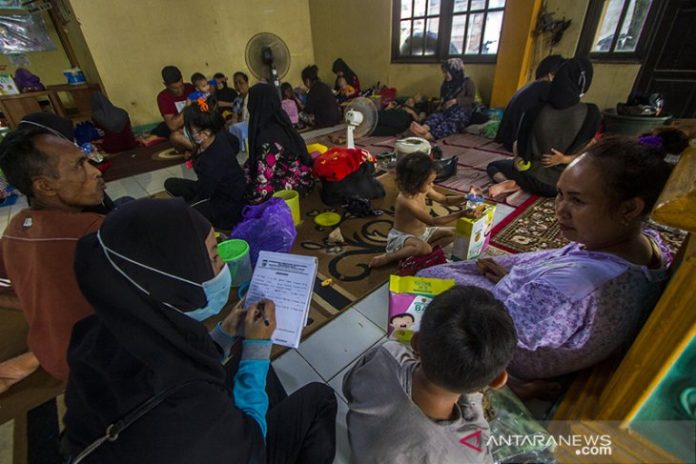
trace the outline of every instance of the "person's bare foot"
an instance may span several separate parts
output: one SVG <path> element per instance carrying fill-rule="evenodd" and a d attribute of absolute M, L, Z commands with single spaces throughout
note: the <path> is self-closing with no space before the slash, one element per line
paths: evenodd
<path fill-rule="evenodd" d="M 421 125 L 415 121 L 410 124 L 409 130 L 415 135 L 420 136 L 422 137 L 426 135 L 428 131 Z"/>
<path fill-rule="evenodd" d="M 0 363 L 0 394 L 7 390 L 12 386 L 30 375 L 39 367 L 39 362 L 32 352 L 28 352 L 7 360 Z"/>
<path fill-rule="evenodd" d="M 493 198 L 504 196 L 514 193 L 522 189 L 517 184 L 514 180 L 507 180 L 490 186 L 488 190 L 489 196 Z"/>
<path fill-rule="evenodd" d="M 524 400 L 538 399 L 547 400 L 555 400 L 562 391 L 562 385 L 559 383 L 540 379 L 527 382 L 523 381 L 515 382 L 508 382 L 508 386 L 519 399 Z"/>
<path fill-rule="evenodd" d="M 390 261 L 387 254 L 384 254 L 376 256 L 370 261 L 369 266 L 370 268 L 374 268 L 383 266 L 387 265 Z"/>

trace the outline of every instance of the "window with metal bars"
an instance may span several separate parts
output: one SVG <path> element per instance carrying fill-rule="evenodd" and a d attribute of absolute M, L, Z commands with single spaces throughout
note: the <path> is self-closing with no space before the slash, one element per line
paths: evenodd
<path fill-rule="evenodd" d="M 589 4 L 577 50 L 576 56 L 586 56 L 599 61 L 639 61 L 645 52 L 649 36 L 654 23 L 655 11 L 660 2 L 652 0 L 591 0 Z"/>
<path fill-rule="evenodd" d="M 392 49 L 392 62 L 409 63 L 427 63 L 438 62 L 451 57 L 460 57 L 466 62 L 495 63 L 500 41 L 505 5 L 505 0 L 393 0 Z"/>

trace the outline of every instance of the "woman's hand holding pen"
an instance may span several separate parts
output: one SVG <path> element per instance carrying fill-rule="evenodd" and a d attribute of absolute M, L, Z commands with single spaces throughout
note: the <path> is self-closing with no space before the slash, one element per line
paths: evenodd
<path fill-rule="evenodd" d="M 266 340 L 270 339 L 276 327 L 275 306 L 273 302 L 269 300 L 261 300 L 252 304 L 247 310 L 245 318 L 245 328 L 244 333 L 246 339 Z"/>

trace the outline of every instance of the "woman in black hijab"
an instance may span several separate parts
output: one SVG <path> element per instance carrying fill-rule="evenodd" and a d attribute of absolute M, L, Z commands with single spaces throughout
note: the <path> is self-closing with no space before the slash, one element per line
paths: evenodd
<path fill-rule="evenodd" d="M 92 118 L 96 125 L 104 131 L 102 146 L 107 153 L 116 153 L 134 148 L 137 144 L 132 129 L 128 113 L 124 109 L 117 107 L 111 103 L 109 99 L 100 92 L 95 92 L 90 96 L 91 104 Z"/>
<path fill-rule="evenodd" d="M 339 80 L 342 76 L 346 80 L 347 84 L 351 86 L 355 89 L 357 94 L 361 93 L 360 92 L 360 83 L 358 77 L 352 69 L 341 58 L 337 58 L 334 62 L 332 66 L 332 72 L 337 75 L 334 88 L 335 91 L 340 91 L 341 87 L 339 84 Z"/>
<path fill-rule="evenodd" d="M 486 171 L 496 184 L 489 190 L 492 196 L 521 189 L 541 196 L 552 197 L 556 195 L 556 184 L 561 173 L 575 156 L 566 154 L 580 154 L 592 143 L 601 123 L 601 115 L 597 105 L 580 102 L 581 97 L 589 90 L 593 75 L 593 68 L 589 60 L 582 58 L 574 58 L 566 61 L 559 67 L 551 84 L 547 103 L 534 111 L 529 111 L 522 120 L 516 145 L 516 157 L 514 161 L 508 160 L 496 161 L 489 164 Z"/>
<path fill-rule="evenodd" d="M 297 190 L 301 195 L 308 192 L 314 187 L 314 180 L 311 174 L 311 160 L 304 141 L 294 128 L 288 116 L 282 108 L 280 100 L 274 87 L 267 84 L 257 84 L 250 89 L 249 94 L 248 108 L 250 116 L 249 127 L 249 159 L 245 166 L 247 177 L 247 194 L 250 202 L 260 202 L 272 196 L 274 192 L 286 189 Z"/>
<path fill-rule="evenodd" d="M 209 333 L 201 321 L 218 313 L 228 300 L 231 279 L 227 268 L 217 255 L 215 238 L 209 221 L 182 201 L 142 199 L 126 205 L 107 217 L 99 231 L 78 241 L 75 263 L 79 286 L 96 313 L 75 325 L 68 355 L 71 371 L 66 392 L 66 433 L 70 454 L 76 464 L 81 454 L 92 449 L 82 462 L 115 463 L 177 463 L 332 462 L 334 447 L 335 396 L 327 386 L 312 383 L 268 410 L 268 398 L 264 389 L 275 319 L 274 305 L 269 301 L 255 303 L 244 316 L 239 306 Z M 232 383 L 221 361 L 229 352 L 241 324 L 245 332 L 240 365 Z M 108 433 L 119 438 L 92 446 Z"/>

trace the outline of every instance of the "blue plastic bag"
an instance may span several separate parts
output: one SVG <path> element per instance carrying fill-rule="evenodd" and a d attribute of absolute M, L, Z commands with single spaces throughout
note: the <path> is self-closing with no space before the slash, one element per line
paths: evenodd
<path fill-rule="evenodd" d="M 82 145 L 93 141 L 102 138 L 93 123 L 88 121 L 83 121 L 85 122 L 78 123 L 75 129 L 75 140 L 78 145 Z"/>
<path fill-rule="evenodd" d="M 231 233 L 230 238 L 244 240 L 249 244 L 251 261 L 253 266 L 255 265 L 260 251 L 290 252 L 296 238 L 297 234 L 290 209 L 282 198 L 271 198 L 262 204 L 246 206 L 242 213 L 243 219 Z"/>

